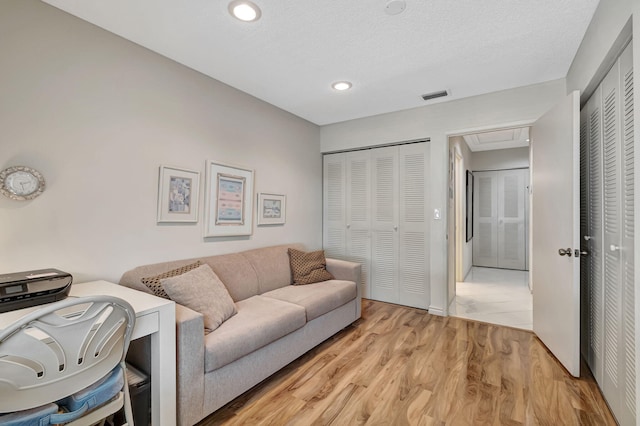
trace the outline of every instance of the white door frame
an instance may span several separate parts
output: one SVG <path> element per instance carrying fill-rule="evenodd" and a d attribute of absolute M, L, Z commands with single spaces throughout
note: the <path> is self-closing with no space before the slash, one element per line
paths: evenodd
<path fill-rule="evenodd" d="M 466 196 L 466 191 L 463 191 L 462 183 L 464 182 L 465 171 L 462 154 L 454 149 L 454 163 L 455 171 L 454 184 L 455 234 L 455 268 L 454 291 L 456 287 L 456 283 L 464 280 L 464 246 L 466 242 L 466 237 L 462 231 L 465 230 L 466 216 L 466 211 L 464 208 L 463 196 Z"/>
<path fill-rule="evenodd" d="M 463 136 L 469 134 L 518 128 L 525 127 L 529 127 L 537 120 L 523 120 L 513 122 L 477 127 L 468 128 L 452 131 L 446 133 L 448 153 L 452 151 L 451 138 L 457 136 Z M 455 282 L 456 260 L 456 256 L 455 243 L 456 239 L 455 235 L 449 235 L 447 242 L 447 275 L 453 271 Z M 449 285 L 445 285 L 445 299 L 446 301 L 444 309 L 444 315 L 449 316 L 449 306 L 451 298 L 455 297 L 455 292 L 453 295 L 449 294 Z M 442 215 L 448 223 L 445 223 L 445 229 L 450 229 L 448 221 L 453 219 L 455 225 L 455 203 L 453 204 L 454 211 Z M 455 159 L 452 163 L 447 165 L 449 177 L 455 174 Z M 445 185 L 445 193 L 448 194 L 449 188 L 449 180 L 447 179 Z M 531 265 L 530 261 L 531 251 L 527 253 L 529 267 Z M 453 190 L 457 192 L 457 185 L 453 184 Z M 449 202 L 444 204 L 449 208 Z M 447 284 L 451 278 L 447 277 Z M 455 201 L 456 196 L 454 192 L 453 196 Z M 528 273 L 532 274 L 531 267 Z M 449 169 L 454 166 L 454 170 Z M 531 209 L 531 204 L 528 208 Z M 531 166 L 529 162 L 530 171 Z"/>

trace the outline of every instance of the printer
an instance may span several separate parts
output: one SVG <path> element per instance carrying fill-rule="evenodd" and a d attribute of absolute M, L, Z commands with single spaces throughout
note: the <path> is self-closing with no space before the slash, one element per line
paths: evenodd
<path fill-rule="evenodd" d="M 72 282 L 72 274 L 55 269 L 42 269 L 36 270 L 4 274 L 0 274 L 0 313 L 61 300 L 68 296 Z"/>

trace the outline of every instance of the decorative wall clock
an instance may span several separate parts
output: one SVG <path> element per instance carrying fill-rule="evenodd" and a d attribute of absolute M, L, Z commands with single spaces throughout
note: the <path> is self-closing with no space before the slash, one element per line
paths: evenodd
<path fill-rule="evenodd" d="M 35 169 L 24 166 L 13 166 L 0 171 L 0 193 L 11 199 L 21 201 L 33 199 L 40 195 L 45 189 L 45 181 L 43 175 Z"/>

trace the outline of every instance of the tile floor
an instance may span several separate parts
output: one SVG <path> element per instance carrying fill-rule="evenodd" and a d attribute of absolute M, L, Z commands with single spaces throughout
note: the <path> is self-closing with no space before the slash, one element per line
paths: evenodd
<path fill-rule="evenodd" d="M 456 296 L 448 309 L 451 316 L 470 319 L 528 330 L 532 330 L 532 296 L 528 286 L 528 271 L 522 271 L 477 267 L 473 267 L 463 282 L 457 282 L 456 287 Z"/>

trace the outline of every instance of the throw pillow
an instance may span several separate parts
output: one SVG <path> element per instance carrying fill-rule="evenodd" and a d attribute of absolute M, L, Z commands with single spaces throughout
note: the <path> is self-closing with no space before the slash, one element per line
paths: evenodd
<path fill-rule="evenodd" d="M 161 279 L 162 286 L 173 301 L 204 315 L 204 324 L 207 329 L 214 330 L 220 326 L 223 322 L 237 313 L 236 306 L 223 283 L 208 265 L 204 264 L 184 274 L 169 278 Z"/>
<path fill-rule="evenodd" d="M 290 261 L 290 266 L 294 285 L 309 284 L 334 279 L 334 278 L 326 269 L 326 260 L 323 250 L 311 252 L 305 252 L 290 248 L 288 250 Z"/>
<path fill-rule="evenodd" d="M 202 262 L 198 260 L 195 262 L 166 272 L 155 276 L 142 278 L 141 282 L 145 285 L 151 290 L 154 295 L 167 299 L 171 299 L 169 297 L 161 285 L 160 280 L 163 279 L 178 276 L 190 271 L 202 265 Z"/>

